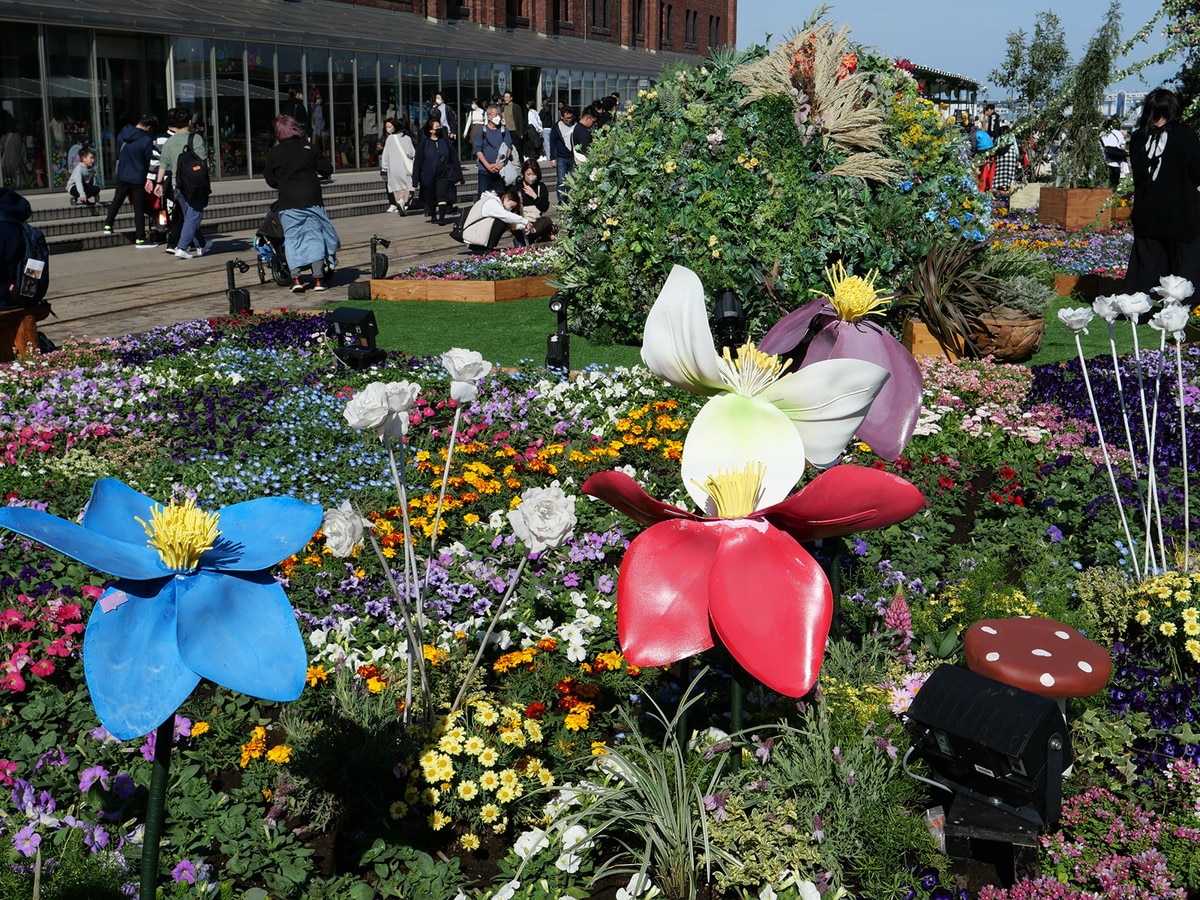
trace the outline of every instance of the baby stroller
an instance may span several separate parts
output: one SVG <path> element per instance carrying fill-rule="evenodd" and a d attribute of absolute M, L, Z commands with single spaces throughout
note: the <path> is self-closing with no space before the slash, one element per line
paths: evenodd
<path fill-rule="evenodd" d="M 272 204 L 254 237 L 254 248 L 258 256 L 257 267 L 260 284 L 264 284 L 267 279 L 267 270 L 269 269 L 271 277 L 278 286 L 287 287 L 292 284 L 293 279 L 286 257 L 284 247 L 284 231 L 276 208 Z"/>

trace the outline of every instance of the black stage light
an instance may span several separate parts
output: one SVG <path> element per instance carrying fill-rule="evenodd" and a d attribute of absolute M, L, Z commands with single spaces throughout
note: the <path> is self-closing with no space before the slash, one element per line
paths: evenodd
<path fill-rule="evenodd" d="M 567 295 L 562 292 L 557 292 L 551 296 L 549 303 L 549 309 L 556 314 L 556 331 L 547 337 L 547 348 L 546 367 L 569 371 L 570 367 L 569 358 L 569 337 L 567 317 Z"/>
<path fill-rule="evenodd" d="M 1052 825 L 1060 816 L 1062 774 L 1071 765 L 1072 753 L 1068 727 L 1056 701 L 952 665 L 943 665 L 936 669 L 917 693 L 907 712 L 913 738 L 912 750 L 928 764 L 935 785 L 978 802 L 1021 821 L 1039 826 Z"/>
<path fill-rule="evenodd" d="M 377 246 L 388 248 L 391 241 L 373 234 L 370 244 L 371 276 L 373 280 L 379 280 L 386 277 L 389 264 L 389 257 L 385 254 L 377 252 Z"/>
<path fill-rule="evenodd" d="M 732 289 L 727 288 L 720 293 L 714 306 L 711 321 L 712 330 L 716 340 L 718 352 L 728 347 L 732 356 L 736 356 L 737 350 L 746 342 L 746 319 L 741 301 Z"/>
<path fill-rule="evenodd" d="M 227 289 L 226 294 L 229 305 L 229 314 L 234 315 L 251 311 L 250 295 L 247 289 L 236 287 L 234 269 L 243 274 L 249 270 L 249 265 L 239 259 L 234 259 L 226 262 L 227 278 Z"/>
<path fill-rule="evenodd" d="M 337 357 L 353 369 L 364 369 L 381 362 L 386 358 L 386 353 L 376 347 L 378 328 L 373 311 L 349 307 L 337 307 L 330 315 L 327 328 L 327 335 L 333 337 L 336 343 L 335 350 Z"/>

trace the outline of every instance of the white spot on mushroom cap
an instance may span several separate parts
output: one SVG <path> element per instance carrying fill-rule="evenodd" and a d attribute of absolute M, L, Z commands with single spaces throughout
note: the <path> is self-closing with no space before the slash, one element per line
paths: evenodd
<path fill-rule="evenodd" d="M 993 651 L 986 654 L 985 659 L 990 662 L 994 662 L 1000 659 L 1000 653 Z"/>
<path fill-rule="evenodd" d="M 997 630 L 990 626 L 982 626 L 980 630 L 985 633 L 993 635 L 997 634 Z"/>
<path fill-rule="evenodd" d="M 1090 673 L 1093 671 L 1093 667 L 1088 662 L 1080 660 L 1077 664 L 1078 668 L 1082 671 L 1086 673 Z"/>
<path fill-rule="evenodd" d="M 1066 640 L 1070 639 L 1070 634 L 1064 631 L 1059 630 L 1054 632 L 1055 635 L 1061 639 Z"/>
<path fill-rule="evenodd" d="M 1040 676 L 1039 680 L 1041 684 L 1047 687 L 1052 687 L 1055 683 L 1055 677 L 1049 673 L 1044 673 Z"/>
<path fill-rule="evenodd" d="M 1032 655 L 1042 657 L 1051 657 L 1052 653 L 1043 649 L 1034 649 L 1031 651 Z"/>

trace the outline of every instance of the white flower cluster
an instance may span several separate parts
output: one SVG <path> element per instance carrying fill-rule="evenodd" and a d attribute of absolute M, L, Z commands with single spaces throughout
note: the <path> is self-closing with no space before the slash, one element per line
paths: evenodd
<path fill-rule="evenodd" d="M 343 415 L 349 425 L 356 429 L 374 431 L 381 440 L 386 438 L 401 439 L 407 432 L 410 420 L 410 412 L 420 392 L 420 385 L 406 381 L 386 383 L 372 382 L 357 393 L 346 405 Z"/>

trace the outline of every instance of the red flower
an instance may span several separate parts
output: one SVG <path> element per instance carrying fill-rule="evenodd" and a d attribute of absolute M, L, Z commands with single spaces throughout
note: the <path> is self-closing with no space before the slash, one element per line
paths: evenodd
<path fill-rule="evenodd" d="M 527 718 L 537 720 L 542 719 L 546 713 L 546 708 L 541 702 L 534 702 L 527 706 L 524 713 Z"/>

